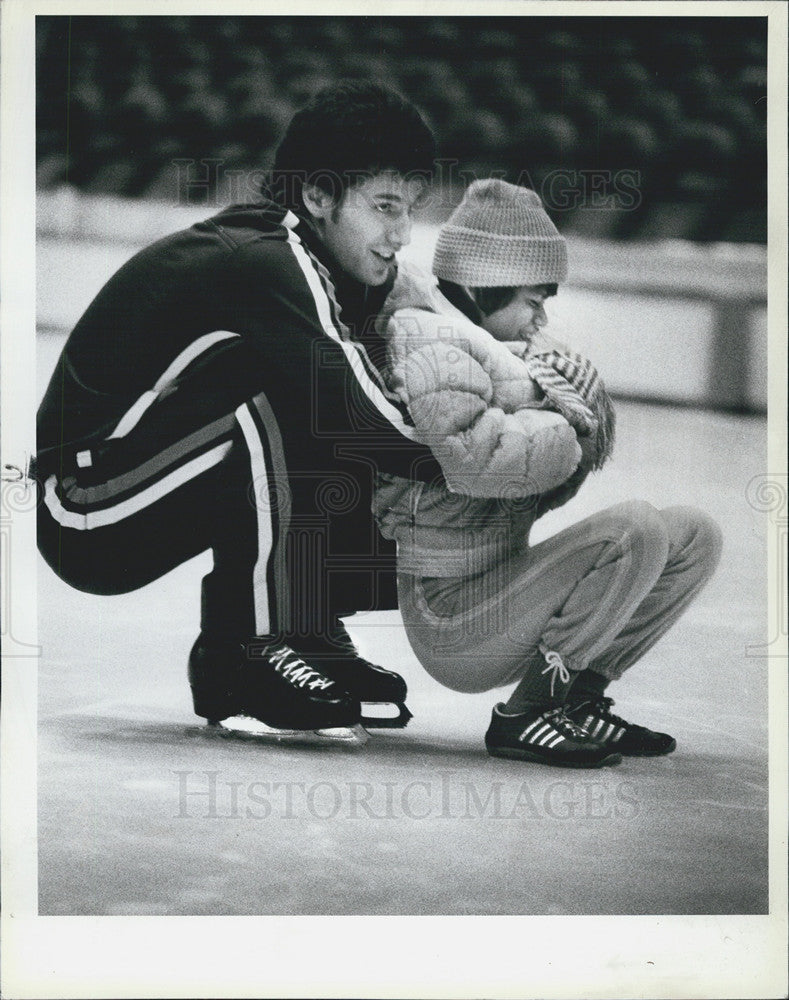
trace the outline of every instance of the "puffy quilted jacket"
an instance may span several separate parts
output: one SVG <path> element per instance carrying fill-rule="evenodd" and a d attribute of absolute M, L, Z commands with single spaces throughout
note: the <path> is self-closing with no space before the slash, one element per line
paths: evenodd
<path fill-rule="evenodd" d="M 505 553 L 525 547 L 533 521 L 545 509 L 542 498 L 575 477 L 582 457 L 576 433 L 563 416 L 546 408 L 540 392 L 529 377 L 524 361 L 464 316 L 441 295 L 432 278 L 402 265 L 379 322 L 379 333 L 387 343 L 387 384 L 407 406 L 420 441 L 429 445 L 441 465 L 447 485 L 411 481 L 392 475 L 379 475 L 372 505 L 382 535 L 397 542 L 399 571 L 425 576 L 460 576 L 482 572 L 501 560 Z"/>

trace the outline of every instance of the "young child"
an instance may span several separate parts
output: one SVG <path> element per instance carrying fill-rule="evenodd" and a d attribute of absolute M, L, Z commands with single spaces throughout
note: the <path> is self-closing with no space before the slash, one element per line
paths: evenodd
<path fill-rule="evenodd" d="M 378 326 L 388 349 L 387 386 L 406 404 L 420 437 L 440 461 L 447 486 L 379 475 L 373 508 L 382 534 L 397 542 L 399 606 L 413 650 L 432 677 L 456 691 L 479 692 L 515 682 L 510 699 L 495 706 L 485 740 L 489 754 L 564 766 L 595 767 L 618 762 L 622 755 L 662 755 L 675 749 L 675 740 L 615 716 L 605 689 L 639 659 L 678 618 L 714 572 L 721 546 L 719 528 L 703 512 L 682 506 L 659 510 L 644 502 L 627 501 L 595 514 L 535 546 L 528 545 L 531 526 L 542 513 L 566 502 L 609 456 L 613 440 L 613 410 L 597 373 L 585 358 L 544 348 L 545 300 L 567 276 L 566 246 L 534 192 L 496 179 L 473 183 L 439 235 L 432 267 L 438 282 L 402 267 Z"/>

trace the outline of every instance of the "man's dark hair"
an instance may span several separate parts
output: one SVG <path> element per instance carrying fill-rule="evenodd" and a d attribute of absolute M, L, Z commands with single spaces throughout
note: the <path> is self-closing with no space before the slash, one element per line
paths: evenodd
<path fill-rule="evenodd" d="M 373 83 L 352 81 L 326 87 L 317 93 L 292 119 L 276 151 L 272 171 L 263 192 L 293 211 L 303 211 L 302 190 L 304 183 L 314 184 L 333 196 L 339 204 L 348 188 L 365 178 L 391 169 L 405 176 L 430 176 L 434 168 L 435 142 L 431 131 L 416 107 L 396 92 Z"/>

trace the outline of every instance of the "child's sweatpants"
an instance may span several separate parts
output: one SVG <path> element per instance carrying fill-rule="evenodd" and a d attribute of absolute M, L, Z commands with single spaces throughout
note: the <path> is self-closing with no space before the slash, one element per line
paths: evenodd
<path fill-rule="evenodd" d="M 645 502 L 633 500 L 599 512 L 472 578 L 398 576 L 399 602 L 408 638 L 417 657 L 430 675 L 450 689 L 475 693 L 519 681 L 529 669 L 544 668 L 544 652 L 557 651 L 568 670 L 577 672 L 588 668 L 613 680 L 643 656 L 676 621 L 714 573 L 721 553 L 721 533 L 716 523 L 702 511 L 685 506 L 659 510 Z"/>

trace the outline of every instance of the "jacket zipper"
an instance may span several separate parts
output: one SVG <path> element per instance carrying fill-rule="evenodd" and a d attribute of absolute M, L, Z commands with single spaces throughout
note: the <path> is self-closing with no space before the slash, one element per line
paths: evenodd
<path fill-rule="evenodd" d="M 410 492 L 410 533 L 412 549 L 416 549 L 416 541 L 415 537 L 416 529 L 416 518 L 418 506 L 426 483 L 420 481 L 415 483 Z"/>

